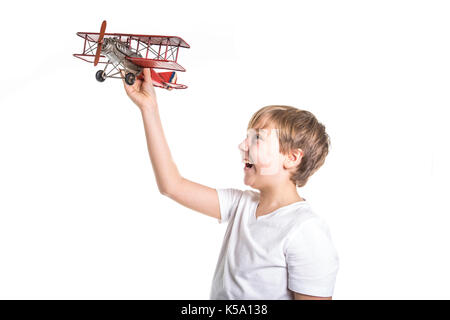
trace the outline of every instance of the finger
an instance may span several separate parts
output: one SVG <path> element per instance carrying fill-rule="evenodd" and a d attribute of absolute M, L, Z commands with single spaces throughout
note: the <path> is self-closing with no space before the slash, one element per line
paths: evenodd
<path fill-rule="evenodd" d="M 142 80 L 136 79 L 133 85 L 130 85 L 126 83 L 125 78 L 125 72 L 124 70 L 120 70 L 120 72 L 122 76 L 122 81 L 124 85 L 124 87 L 128 95 L 132 94 L 135 92 L 139 92 L 141 89 Z"/>
<path fill-rule="evenodd" d="M 151 83 L 152 81 L 151 72 L 150 68 L 144 68 L 143 71 L 144 76 L 144 80 L 145 82 L 149 82 Z"/>
<path fill-rule="evenodd" d="M 125 78 L 125 74 L 123 70 L 120 70 L 121 75 L 123 84 L 125 90 L 128 95 L 132 92 L 132 88 L 127 84 L 126 85 Z"/>
<path fill-rule="evenodd" d="M 134 83 L 131 87 L 136 91 L 138 92 L 142 91 L 142 80 L 136 79 Z"/>
<path fill-rule="evenodd" d="M 154 87 L 152 77 L 152 75 L 155 71 L 153 69 L 149 68 L 144 68 L 143 71 L 144 78 L 143 87 L 144 88 L 148 90 L 150 90 L 150 92 L 154 91 Z"/>

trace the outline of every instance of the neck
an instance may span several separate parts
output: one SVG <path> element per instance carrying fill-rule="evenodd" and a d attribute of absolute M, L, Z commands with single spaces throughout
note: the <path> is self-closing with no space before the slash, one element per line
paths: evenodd
<path fill-rule="evenodd" d="M 304 201 L 304 199 L 299 196 L 297 192 L 296 186 L 292 183 L 288 185 L 284 186 L 267 187 L 260 189 L 260 198 L 258 208 L 271 209 L 275 209 L 300 201 Z"/>

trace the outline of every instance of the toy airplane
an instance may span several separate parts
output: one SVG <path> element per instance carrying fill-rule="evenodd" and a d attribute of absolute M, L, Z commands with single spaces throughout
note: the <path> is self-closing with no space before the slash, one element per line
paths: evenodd
<path fill-rule="evenodd" d="M 95 66 L 99 63 L 106 64 L 104 68 L 96 71 L 96 78 L 99 82 L 103 82 L 107 78 L 113 78 L 124 79 L 128 85 L 133 85 L 137 77 L 143 78 L 142 72 L 143 68 L 151 68 L 151 76 L 153 81 L 153 85 L 170 90 L 173 89 L 184 89 L 188 86 L 177 83 L 177 75 L 175 71 L 186 71 L 177 61 L 179 48 L 191 48 L 181 37 L 169 36 L 147 35 L 112 33 L 105 33 L 106 27 L 106 21 L 103 22 L 99 33 L 77 32 L 76 34 L 85 40 L 82 54 L 72 54 L 76 57 L 91 63 Z M 160 69 L 173 70 L 170 72 L 156 72 L 152 69 Z"/>

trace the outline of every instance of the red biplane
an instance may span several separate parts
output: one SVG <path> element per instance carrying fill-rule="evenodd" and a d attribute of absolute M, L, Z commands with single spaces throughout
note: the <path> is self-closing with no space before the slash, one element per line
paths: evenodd
<path fill-rule="evenodd" d="M 85 40 L 82 54 L 74 54 L 74 56 L 83 60 L 95 64 L 102 63 L 106 64 L 104 68 L 96 71 L 96 79 L 101 82 L 108 78 L 115 78 L 124 79 L 128 85 L 133 85 L 137 76 L 143 78 L 142 72 L 143 68 L 151 68 L 151 76 L 153 81 L 153 85 L 159 87 L 167 89 L 184 89 L 188 86 L 177 83 L 177 76 L 175 71 L 186 71 L 181 65 L 177 63 L 178 57 L 178 52 L 180 48 L 191 48 L 181 37 L 169 36 L 146 35 L 111 33 L 105 33 L 106 27 L 106 21 L 103 22 L 99 33 L 76 32 L 76 34 Z M 156 72 L 152 69 L 160 69 L 173 70 L 170 72 Z"/>

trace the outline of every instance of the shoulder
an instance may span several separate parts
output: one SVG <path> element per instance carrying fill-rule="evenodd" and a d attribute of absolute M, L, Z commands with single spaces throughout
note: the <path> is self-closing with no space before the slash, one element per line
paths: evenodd
<path fill-rule="evenodd" d="M 236 212 L 244 210 L 243 208 L 249 207 L 251 202 L 256 201 L 255 198 L 257 196 L 254 191 L 248 190 L 242 190 L 235 188 L 216 188 L 218 196 L 220 212 L 220 217 L 219 221 L 220 223 L 229 221 L 231 219 L 236 215 Z"/>
<path fill-rule="evenodd" d="M 245 199 L 258 201 L 259 197 L 259 193 L 251 190 L 243 190 L 235 188 L 216 188 L 219 198 L 221 198 L 227 201 L 232 202 L 238 202 Z"/>
<path fill-rule="evenodd" d="M 311 206 L 309 202 L 305 201 L 300 203 L 299 204 L 295 209 L 293 213 L 294 215 L 294 222 L 292 230 L 292 232 L 294 232 L 300 228 L 306 223 L 311 220 L 315 220 L 317 222 L 322 219 L 320 217 Z"/>
<path fill-rule="evenodd" d="M 313 211 L 313 209 L 308 205 L 297 208 L 295 221 L 286 239 L 285 250 L 288 253 L 294 251 L 299 251 L 304 249 L 302 248 L 308 248 L 312 250 L 326 249 L 329 251 L 334 251 L 334 248 L 329 227 L 325 220 Z"/>

